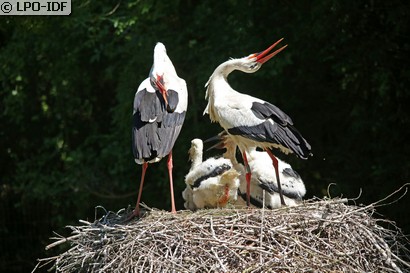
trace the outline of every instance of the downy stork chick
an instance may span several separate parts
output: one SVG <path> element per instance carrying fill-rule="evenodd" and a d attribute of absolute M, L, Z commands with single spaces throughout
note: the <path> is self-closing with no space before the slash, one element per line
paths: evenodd
<path fill-rule="evenodd" d="M 188 209 L 194 209 L 211 208 L 224 207 L 228 202 L 237 200 L 237 192 L 239 185 L 239 173 L 234 169 L 230 160 L 222 157 L 217 158 L 212 157 L 202 162 L 203 144 L 201 139 L 194 139 L 191 143 L 191 148 L 189 152 L 192 163 L 191 169 L 184 179 L 187 186 L 183 193 L 183 196 L 185 200 L 185 207 Z M 192 201 L 189 199 L 192 194 Z"/>

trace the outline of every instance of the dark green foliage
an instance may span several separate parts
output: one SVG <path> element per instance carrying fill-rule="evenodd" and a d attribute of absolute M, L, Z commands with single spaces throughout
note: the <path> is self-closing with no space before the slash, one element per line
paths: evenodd
<path fill-rule="evenodd" d="M 229 79 L 233 87 L 240 91 L 262 98 L 276 105 L 292 117 L 298 129 L 312 146 L 314 157 L 306 161 L 287 158 L 304 179 L 310 196 L 325 194 L 329 183 L 337 183 L 337 193 L 352 198 L 363 188 L 362 203 L 377 201 L 410 180 L 410 121 L 409 16 L 410 6 L 401 1 L 312 1 L 308 2 L 268 1 L 232 1 L 103 1 L 73 1 L 71 16 L 42 17 L 3 16 L 0 25 L 0 187 L 0 241 L 7 243 L 1 249 L 0 270 L 29 271 L 35 263 L 35 258 L 46 255 L 41 251 L 52 231 L 85 218 L 93 219 L 95 205 L 101 205 L 111 210 L 117 210 L 135 203 L 141 169 L 133 160 L 131 145 L 131 116 L 134 94 L 140 82 L 147 76 L 151 66 L 154 45 L 158 40 L 164 43 L 179 75 L 188 82 L 189 104 L 185 124 L 174 148 L 174 171 L 177 208 L 182 209 L 183 179 L 189 167 L 187 152 L 193 137 L 208 138 L 221 131 L 219 125 L 213 124 L 202 113 L 206 105 L 204 84 L 217 65 L 231 57 L 240 57 L 262 50 L 283 36 L 289 47 L 265 65 L 255 74 L 233 73 Z M 165 160 L 149 166 L 143 199 L 149 206 L 170 209 L 168 180 Z M 405 208 L 406 199 L 382 212 L 409 232 L 409 214 Z M 16 236 L 22 241 L 12 241 Z"/>

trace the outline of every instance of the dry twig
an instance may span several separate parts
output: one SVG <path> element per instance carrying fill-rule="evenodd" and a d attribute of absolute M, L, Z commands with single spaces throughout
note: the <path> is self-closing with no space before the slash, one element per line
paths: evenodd
<path fill-rule="evenodd" d="M 380 202 L 363 207 L 347 204 L 347 199 L 338 199 L 322 200 L 314 199 L 294 207 L 286 207 L 274 210 L 258 209 L 226 209 L 202 210 L 195 212 L 181 211 L 176 215 L 152 209 L 146 217 L 123 224 L 105 217 L 93 223 L 83 222 L 82 226 L 69 226 L 73 233 L 67 238 L 59 236 L 46 249 L 70 242 L 71 248 L 58 256 L 39 260 L 38 268 L 53 262 L 55 272 L 270 272 L 410 272 L 409 252 L 404 245 L 408 240 L 393 222 L 372 217 L 376 206 L 381 206 Z M 390 225 L 389 229 L 384 227 L 386 222 Z"/>

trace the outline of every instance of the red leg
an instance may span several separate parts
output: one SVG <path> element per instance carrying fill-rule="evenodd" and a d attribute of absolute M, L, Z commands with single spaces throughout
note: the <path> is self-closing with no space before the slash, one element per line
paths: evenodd
<path fill-rule="evenodd" d="M 273 163 L 274 168 L 275 168 L 277 183 L 279 193 L 281 202 L 281 203 L 284 207 L 286 204 L 284 200 L 283 194 L 280 181 L 279 174 L 278 164 L 278 160 L 272 153 L 269 149 L 265 149 L 268 154 L 271 158 Z"/>
<path fill-rule="evenodd" d="M 172 171 L 173 167 L 172 152 L 172 150 L 169 154 L 167 164 L 169 176 L 170 185 L 171 197 L 171 212 L 175 214 L 176 214 L 175 203 L 174 199 L 173 182 Z"/>
<path fill-rule="evenodd" d="M 137 202 L 136 206 L 134 210 L 133 215 L 139 217 L 140 215 L 139 207 L 142 193 L 144 181 L 146 171 L 148 167 L 148 163 L 146 162 L 144 162 L 142 168 L 142 172 L 140 185 Z"/>
<path fill-rule="evenodd" d="M 246 179 L 247 185 L 246 190 L 246 194 L 247 200 L 246 198 L 247 206 L 250 207 L 250 187 L 251 175 L 251 171 L 248 162 L 246 154 L 246 152 L 243 152 L 243 158 L 245 166 L 246 174 Z"/>

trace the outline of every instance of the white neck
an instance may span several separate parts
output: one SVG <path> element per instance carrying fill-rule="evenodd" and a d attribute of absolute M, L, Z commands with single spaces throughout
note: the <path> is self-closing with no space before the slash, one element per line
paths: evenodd
<path fill-rule="evenodd" d="M 194 143 L 189 150 L 189 157 L 192 163 L 191 165 L 191 169 L 201 164 L 203 160 L 203 146 L 202 142 L 197 142 L 195 146 Z"/>
<path fill-rule="evenodd" d="M 191 161 L 192 163 L 191 168 L 193 168 L 201 164 L 203 159 L 203 155 L 202 151 L 200 152 L 195 153 L 193 157 L 191 157 Z"/>
<path fill-rule="evenodd" d="M 240 68 L 237 64 L 239 59 L 231 59 L 221 64 L 215 69 L 213 73 L 210 77 L 208 83 L 211 84 L 211 82 L 219 80 L 223 80 L 227 82 L 227 78 L 229 74 L 235 70 L 240 70 Z"/>
<path fill-rule="evenodd" d="M 205 98 L 208 99 L 208 104 L 203 113 L 208 113 L 212 122 L 218 121 L 217 114 L 214 109 L 216 101 L 224 101 L 226 96 L 233 93 L 238 93 L 228 83 L 227 79 L 230 73 L 235 70 L 246 72 L 241 65 L 243 61 L 242 59 L 232 59 L 223 63 L 218 66 L 210 77 L 208 81 L 205 86 L 207 87 Z"/>

